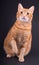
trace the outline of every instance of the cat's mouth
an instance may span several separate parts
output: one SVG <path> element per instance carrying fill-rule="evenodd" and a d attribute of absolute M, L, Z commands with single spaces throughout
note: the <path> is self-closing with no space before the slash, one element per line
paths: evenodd
<path fill-rule="evenodd" d="M 23 17 L 19 19 L 22 21 L 27 22 L 29 21 L 29 19 L 30 18 L 26 17 L 27 18 Z"/>
<path fill-rule="evenodd" d="M 29 20 L 29 18 L 27 17 L 20 17 L 17 19 L 23 22 L 28 22 Z"/>

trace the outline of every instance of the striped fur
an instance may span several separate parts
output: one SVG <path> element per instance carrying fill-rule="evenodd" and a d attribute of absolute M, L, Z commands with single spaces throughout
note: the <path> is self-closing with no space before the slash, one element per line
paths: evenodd
<path fill-rule="evenodd" d="M 35 6 L 33 6 L 29 8 L 25 8 L 27 9 L 23 8 L 23 7 L 19 2 L 18 9 L 16 17 L 17 18 L 15 23 L 10 30 L 7 35 L 4 41 L 4 49 L 7 55 L 7 57 L 10 57 L 16 55 L 18 56 L 20 62 L 23 62 L 24 60 L 24 56 L 25 56 L 30 52 L 31 48 L 32 34 L 31 32 L 32 28 L 32 22 L 31 22 L 33 17 L 34 7 Z"/>

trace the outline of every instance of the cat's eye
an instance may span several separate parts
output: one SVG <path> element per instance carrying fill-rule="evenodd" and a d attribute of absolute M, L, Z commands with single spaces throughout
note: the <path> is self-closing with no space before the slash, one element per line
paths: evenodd
<path fill-rule="evenodd" d="M 27 15 L 29 15 L 29 12 L 27 12 Z"/>
<path fill-rule="evenodd" d="M 23 14 L 22 10 L 21 13 L 22 14 Z"/>

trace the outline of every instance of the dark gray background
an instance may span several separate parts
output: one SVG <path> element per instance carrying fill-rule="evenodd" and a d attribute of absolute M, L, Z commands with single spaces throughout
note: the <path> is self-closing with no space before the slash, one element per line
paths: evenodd
<path fill-rule="evenodd" d="M 0 58 L 1 64 L 0 65 L 19 65 L 17 64 L 22 65 L 39 65 L 39 0 L 1 0 L 0 3 L 0 49 L 1 53 L 0 54 Z M 28 8 L 33 5 L 35 6 L 34 17 L 33 16 L 32 27 L 32 47 L 31 51 L 25 58 L 25 62 L 23 63 L 19 63 L 17 58 L 15 58 L 17 57 L 8 59 L 7 60 L 6 55 L 4 51 L 3 46 L 4 43 L 3 42 L 8 32 L 12 26 L 16 19 L 16 17 L 17 7 L 19 2 L 23 4 L 22 5 L 26 8 L 28 7 Z"/>

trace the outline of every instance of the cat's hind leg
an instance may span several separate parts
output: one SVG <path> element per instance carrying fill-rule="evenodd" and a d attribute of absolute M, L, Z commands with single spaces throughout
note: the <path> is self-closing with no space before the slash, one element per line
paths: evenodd
<path fill-rule="evenodd" d="M 6 57 L 8 58 L 14 56 L 16 56 L 14 55 L 18 53 L 17 44 L 16 46 L 16 41 L 13 39 L 10 40 L 12 41 L 6 42 L 6 41 L 5 39 L 4 45 L 4 49 L 6 53 Z"/>

